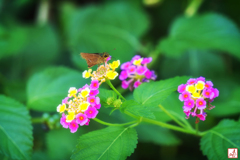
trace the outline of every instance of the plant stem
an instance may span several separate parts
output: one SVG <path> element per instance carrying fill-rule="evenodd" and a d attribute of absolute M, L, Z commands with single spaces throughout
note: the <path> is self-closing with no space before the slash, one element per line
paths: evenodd
<path fill-rule="evenodd" d="M 143 117 L 142 121 L 145 122 L 153 124 L 166 128 L 181 132 L 186 133 L 187 133 L 191 134 L 196 135 L 196 132 L 193 130 L 183 128 L 172 125 L 162 122 L 150 119 L 144 118 Z M 198 136 L 200 136 L 199 134 Z"/>
<path fill-rule="evenodd" d="M 95 120 L 95 121 L 104 125 L 113 126 L 123 126 L 133 124 L 133 123 L 137 123 L 139 121 L 133 121 L 125 123 L 119 124 L 114 124 L 106 122 L 103 121 L 96 118 L 92 119 Z"/>
<path fill-rule="evenodd" d="M 124 100 L 126 100 L 115 88 L 112 84 L 110 80 L 106 80 L 106 82 L 110 87 L 111 88 L 116 92 L 119 96 L 120 97 Z"/>
<path fill-rule="evenodd" d="M 185 11 L 185 15 L 189 17 L 191 17 L 196 14 L 197 11 L 201 4 L 202 4 L 203 0 L 192 0 L 187 7 Z"/>
<path fill-rule="evenodd" d="M 161 105 L 158 106 L 163 110 L 161 111 L 163 111 L 171 118 L 178 124 L 184 128 L 185 128 L 187 127 L 173 116 Z"/>
<path fill-rule="evenodd" d="M 44 119 L 41 117 L 37 117 L 39 118 L 32 118 L 31 120 L 33 124 L 42 123 L 44 122 Z"/>
<path fill-rule="evenodd" d="M 196 123 L 195 126 L 196 134 L 198 134 L 198 123 Z"/>

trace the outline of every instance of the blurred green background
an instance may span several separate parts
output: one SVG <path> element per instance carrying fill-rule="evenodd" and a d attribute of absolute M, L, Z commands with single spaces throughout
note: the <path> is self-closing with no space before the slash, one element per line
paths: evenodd
<path fill-rule="evenodd" d="M 185 75 L 196 77 L 203 76 L 214 83 L 214 87 L 219 89 L 220 95 L 212 104 L 217 107 L 210 111 L 205 122 L 200 122 L 200 130 L 205 130 L 214 127 L 222 118 L 238 119 L 240 111 L 240 34 L 239 30 L 240 22 L 239 12 L 240 1 L 236 0 L 151 0 L 66 0 L 0 0 L 0 93 L 24 104 L 30 111 L 31 117 L 41 117 L 44 113 L 55 114 L 57 106 L 66 95 L 69 87 L 80 87 L 91 81 L 82 78 L 81 72 L 87 68 L 87 63 L 80 57 L 79 52 L 94 53 L 109 52 L 115 59 L 119 59 L 123 63 L 130 60 L 136 54 L 146 57 L 153 56 L 153 62 L 149 65 L 150 69 L 155 70 L 159 80 Z M 139 143 L 134 153 L 127 159 L 193 159 L 207 159 L 200 150 L 198 137 L 191 136 L 175 132 L 171 133 L 167 130 L 153 126 L 138 127 Z M 79 128 L 77 133 L 72 134 L 66 129 L 51 129 L 45 124 L 33 124 L 33 131 L 34 142 L 33 149 L 33 160 L 47 159 L 60 160 L 70 159 L 71 153 L 77 142 L 78 137 L 84 133 L 106 127 L 91 121 L 89 126 Z M 109 116 L 110 110 L 102 107 L 97 118 L 110 122 L 122 122 L 121 116 L 118 110 Z M 165 105 L 179 105 L 180 110 L 183 104 L 177 100 L 177 95 L 173 94 L 171 98 L 171 104 L 166 100 Z M 116 79 L 113 83 L 126 97 L 131 97 L 131 92 L 123 91 L 120 86 L 120 80 Z M 190 118 L 191 123 L 194 124 L 194 119 Z"/>

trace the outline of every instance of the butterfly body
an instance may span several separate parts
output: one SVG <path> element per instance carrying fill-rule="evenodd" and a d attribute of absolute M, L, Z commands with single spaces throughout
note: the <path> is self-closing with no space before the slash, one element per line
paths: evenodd
<path fill-rule="evenodd" d="M 93 67 L 95 65 L 100 64 L 106 62 L 107 59 L 110 55 L 106 52 L 102 52 L 104 53 L 80 53 L 81 57 L 86 60 L 88 67 L 89 68 Z"/>

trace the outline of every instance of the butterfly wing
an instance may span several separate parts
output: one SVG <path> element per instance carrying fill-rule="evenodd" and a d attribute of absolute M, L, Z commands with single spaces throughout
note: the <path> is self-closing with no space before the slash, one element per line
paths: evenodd
<path fill-rule="evenodd" d="M 90 68 L 95 65 L 99 64 L 98 59 L 99 61 L 99 57 L 102 57 L 97 53 L 80 53 L 81 57 L 86 60 L 88 67 L 89 68 Z"/>

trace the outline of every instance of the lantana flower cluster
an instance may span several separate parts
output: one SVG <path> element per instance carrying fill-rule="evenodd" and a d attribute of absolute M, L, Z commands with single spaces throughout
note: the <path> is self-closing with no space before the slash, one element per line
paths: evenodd
<path fill-rule="evenodd" d="M 133 88 L 136 88 L 141 84 L 145 82 L 149 82 L 151 80 L 156 80 L 157 76 L 156 76 L 154 71 L 150 70 L 147 68 L 147 64 L 151 62 L 152 61 L 152 57 L 142 58 L 141 56 L 137 55 L 133 57 L 131 61 L 123 63 L 121 66 L 122 71 L 121 72 L 119 78 L 121 81 L 122 79 L 122 88 L 127 90 L 128 86 L 130 90 L 133 90 Z"/>
<path fill-rule="evenodd" d="M 97 69 L 97 70 L 92 72 L 92 69 L 86 70 L 83 72 L 83 78 L 87 78 L 91 77 L 92 80 L 97 80 L 101 83 L 100 84 L 104 82 L 109 79 L 110 80 L 111 80 L 115 79 L 118 75 L 118 73 L 114 70 L 119 67 L 120 63 L 120 61 L 118 60 L 108 64 L 107 62 L 111 59 L 111 56 L 110 56 L 105 63 L 106 64 L 100 65 Z"/>
<path fill-rule="evenodd" d="M 90 119 L 94 119 L 96 117 L 101 106 L 100 102 L 100 98 L 96 96 L 99 94 L 99 89 L 98 91 L 99 85 L 100 85 L 98 80 L 93 80 L 90 85 L 86 85 L 81 88 L 77 89 L 75 87 L 71 87 L 68 92 L 68 96 L 62 100 L 62 104 L 59 104 L 57 108 L 57 112 L 62 113 L 62 116 L 60 120 L 61 125 L 65 128 L 69 128 L 72 133 L 76 132 L 79 126 L 88 125 L 89 125 L 89 123 Z"/>
<path fill-rule="evenodd" d="M 212 106 L 211 103 L 215 98 L 219 96 L 219 92 L 217 88 L 213 88 L 213 83 L 210 81 L 205 81 L 205 77 L 200 77 L 196 79 L 190 78 L 187 82 L 187 84 L 182 84 L 178 86 L 178 92 L 180 93 L 179 97 L 180 101 L 184 102 L 183 110 L 187 117 L 186 116 L 187 120 L 191 114 L 194 117 L 198 117 L 200 120 L 205 121 L 207 115 L 205 111 L 208 109 L 209 110 L 213 109 L 216 106 Z"/>

